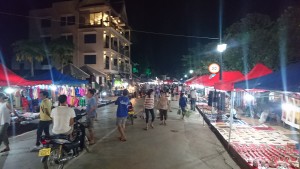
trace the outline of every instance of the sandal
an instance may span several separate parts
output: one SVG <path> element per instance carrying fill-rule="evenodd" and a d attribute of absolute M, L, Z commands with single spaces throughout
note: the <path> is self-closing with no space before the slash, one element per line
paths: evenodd
<path fill-rule="evenodd" d="M 127 141 L 125 138 L 121 138 L 120 141 L 124 142 Z"/>
<path fill-rule="evenodd" d="M 11 150 L 8 148 L 6 148 L 1 151 L 0 152 L 1 153 L 6 152 Z"/>

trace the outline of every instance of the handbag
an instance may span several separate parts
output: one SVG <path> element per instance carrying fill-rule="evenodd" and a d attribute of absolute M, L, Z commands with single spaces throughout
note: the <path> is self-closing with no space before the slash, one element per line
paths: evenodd
<path fill-rule="evenodd" d="M 190 117 L 191 113 L 190 109 L 189 111 L 188 109 L 185 113 L 186 118 L 187 117 Z"/>

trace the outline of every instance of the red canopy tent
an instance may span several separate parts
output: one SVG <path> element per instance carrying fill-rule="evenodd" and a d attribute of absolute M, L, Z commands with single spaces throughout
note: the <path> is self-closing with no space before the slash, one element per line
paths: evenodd
<path fill-rule="evenodd" d="M 214 85 L 215 89 L 224 90 L 230 91 L 234 89 L 234 85 L 232 85 L 236 82 L 247 80 L 260 77 L 269 74 L 273 71 L 264 65 L 260 63 L 259 63 L 254 66 L 254 67 L 248 74 L 240 78 L 231 80 L 232 81 L 227 81 L 219 82 Z"/>
<path fill-rule="evenodd" d="M 13 85 L 22 86 L 30 86 L 40 84 L 51 84 L 52 82 L 47 80 L 45 81 L 30 81 L 23 78 L 19 76 L 10 70 L 2 64 L 0 64 L 0 86 L 9 86 Z"/>
<path fill-rule="evenodd" d="M 194 80 L 195 85 L 196 84 L 199 84 L 205 86 L 214 86 L 214 84 L 219 82 L 219 73 L 212 77 L 211 75 L 205 75 L 201 76 Z M 240 71 L 225 71 L 227 72 L 222 72 L 222 77 L 223 75 L 222 81 L 224 82 L 231 81 L 235 79 L 238 79 L 244 76 L 243 75 Z"/>
<path fill-rule="evenodd" d="M 189 85 L 193 84 L 193 81 L 199 77 L 195 76 L 185 81 L 186 86 L 187 85 Z"/>
<path fill-rule="evenodd" d="M 168 84 L 172 84 L 173 82 L 173 80 L 167 79 L 169 80 L 164 80 L 163 83 Z"/>

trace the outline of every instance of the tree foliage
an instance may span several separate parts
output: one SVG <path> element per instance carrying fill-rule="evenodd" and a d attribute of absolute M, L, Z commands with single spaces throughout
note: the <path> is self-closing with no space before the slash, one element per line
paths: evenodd
<path fill-rule="evenodd" d="M 291 63 L 300 61 L 300 50 L 299 46 L 300 42 L 300 8 L 293 7 L 289 7 L 284 11 L 282 15 L 278 18 L 277 23 L 279 44 L 278 44 L 280 51 L 280 57 L 288 63 Z"/>
<path fill-rule="evenodd" d="M 58 38 L 51 41 L 49 45 L 50 56 L 51 56 L 53 62 L 60 63 L 62 68 L 66 63 L 67 64 L 72 61 L 74 49 L 74 45 L 72 41 L 68 40 L 64 39 L 66 38 L 60 37 L 62 38 Z M 60 69 L 62 70 L 64 69 Z"/>
<path fill-rule="evenodd" d="M 31 76 L 34 76 L 34 61 L 41 62 L 45 58 L 46 54 L 43 48 L 41 41 L 35 40 L 21 40 L 12 44 L 13 50 L 16 56 L 16 61 L 20 62 L 23 61 L 27 61 L 31 63 Z"/>
<path fill-rule="evenodd" d="M 246 17 L 228 27 L 225 32 L 222 41 L 227 44 L 227 48 L 223 53 L 223 71 L 232 70 L 239 70 L 246 74 L 258 63 L 262 63 L 276 71 L 282 62 L 288 64 L 290 63 L 300 61 L 300 50 L 299 46 L 300 42 L 300 8 L 288 7 L 277 20 L 273 21 L 269 16 L 256 13 L 247 15 Z M 198 75 L 208 74 L 208 65 L 214 62 L 220 64 L 220 54 L 215 50 L 219 42 L 215 41 L 207 44 L 201 47 L 200 48 L 198 43 L 194 48 L 189 49 L 189 53 L 182 56 L 183 66 L 187 66 L 191 62 Z"/>

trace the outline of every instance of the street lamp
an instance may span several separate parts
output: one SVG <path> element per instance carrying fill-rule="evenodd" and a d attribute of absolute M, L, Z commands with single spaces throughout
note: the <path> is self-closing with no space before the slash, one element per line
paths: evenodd
<path fill-rule="evenodd" d="M 189 73 L 191 74 L 195 71 L 192 70 L 190 70 Z"/>
<path fill-rule="evenodd" d="M 187 78 L 187 75 L 185 73 L 184 77 Z"/>
<path fill-rule="evenodd" d="M 222 67 L 223 62 L 223 58 L 222 53 L 226 50 L 227 46 L 227 44 L 220 44 L 218 45 L 217 46 L 217 51 L 220 52 L 220 57 L 221 55 L 220 60 L 220 73 L 219 80 L 222 80 L 222 73 L 223 65 Z"/>

